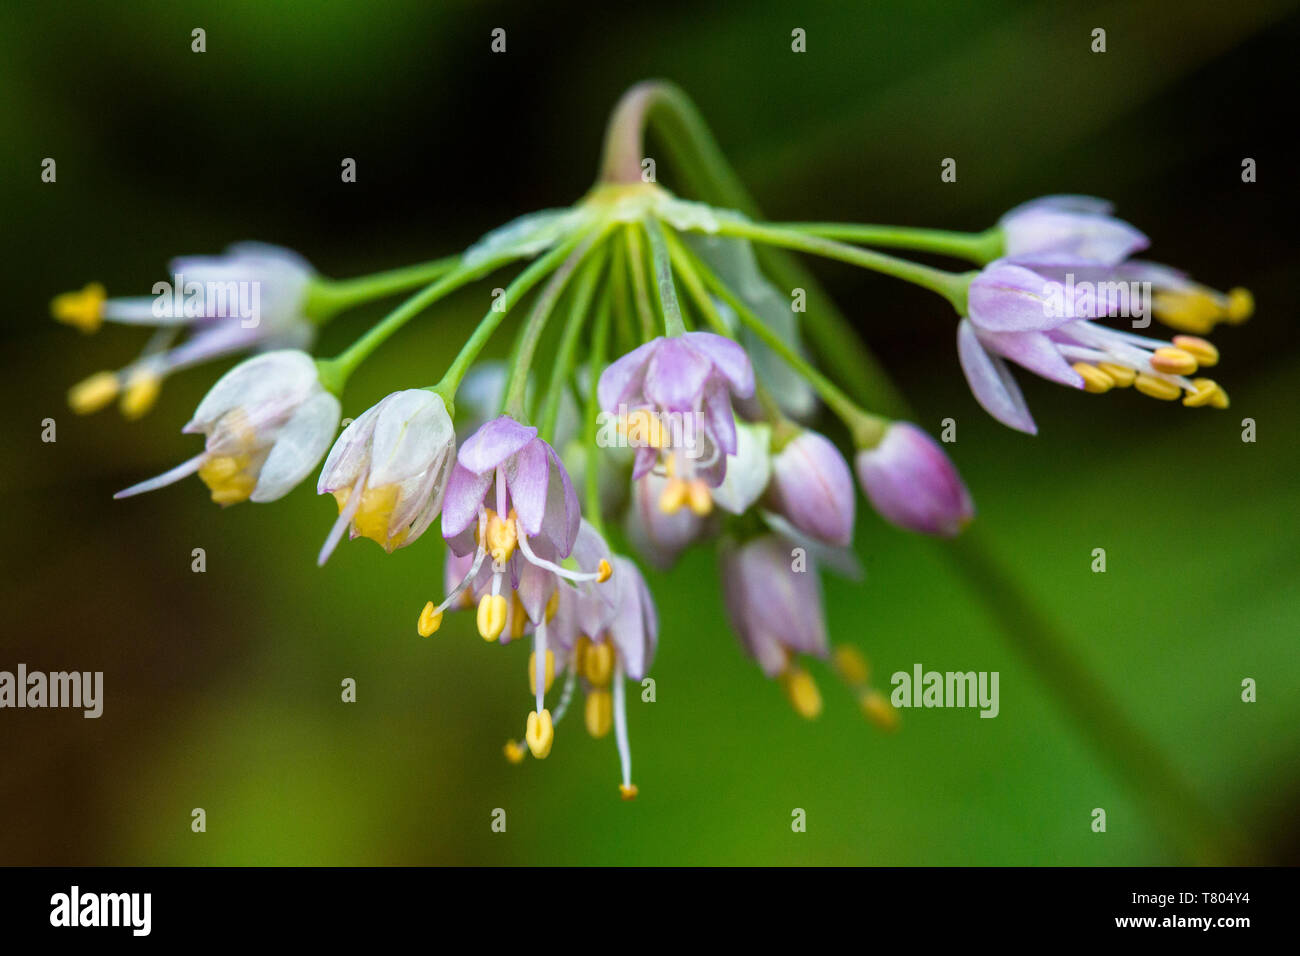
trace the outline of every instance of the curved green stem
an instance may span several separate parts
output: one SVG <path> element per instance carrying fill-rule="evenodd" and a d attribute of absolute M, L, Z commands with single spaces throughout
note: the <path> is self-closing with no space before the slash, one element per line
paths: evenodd
<path fill-rule="evenodd" d="M 318 277 L 310 285 L 304 310 L 306 317 L 316 324 L 323 324 L 342 311 L 355 306 L 414 288 L 433 281 L 455 269 L 460 262 L 460 255 L 455 255 L 423 263 L 364 276 L 341 280 Z"/>
<path fill-rule="evenodd" d="M 873 246 L 927 252 L 969 260 L 976 264 L 983 265 L 1000 257 L 1004 249 L 1004 239 L 1001 227 L 995 226 L 983 232 L 974 233 L 932 229 L 863 224 L 811 222 L 779 223 L 780 228 L 829 239 L 860 243 Z"/>
<path fill-rule="evenodd" d="M 575 284 L 573 295 L 569 303 L 569 313 L 558 347 L 538 423 L 541 437 L 553 445 L 562 396 L 567 388 L 568 379 L 573 370 L 577 344 L 582 330 L 587 322 L 590 305 L 607 258 L 608 246 L 601 244 L 586 262 Z"/>
<path fill-rule="evenodd" d="M 717 234 L 742 238 L 838 260 L 910 282 L 937 293 L 949 300 L 960 314 L 965 315 L 967 290 L 971 277 L 970 273 L 953 273 L 882 253 L 799 232 L 783 227 L 731 218 L 721 218 Z"/>

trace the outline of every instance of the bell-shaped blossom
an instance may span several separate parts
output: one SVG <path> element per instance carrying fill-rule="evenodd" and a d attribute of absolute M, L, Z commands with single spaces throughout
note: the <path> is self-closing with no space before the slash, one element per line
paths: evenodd
<path fill-rule="evenodd" d="M 804 428 L 773 456 L 771 481 L 767 492 L 770 506 L 800 531 L 824 543 L 843 547 L 851 544 L 856 500 L 852 473 L 844 457 L 831 441 L 819 433 Z"/>
<path fill-rule="evenodd" d="M 166 486 L 196 472 L 210 490 L 212 499 L 223 506 L 243 501 L 268 502 L 284 496 L 316 467 L 329 446 L 340 420 L 340 402 L 320 384 L 315 361 L 302 351 L 284 350 L 260 354 L 230 369 L 209 391 L 182 432 L 205 434 L 205 451 L 166 473 L 117 493 L 119 499 Z"/>
<path fill-rule="evenodd" d="M 1021 261 L 1044 263 L 1085 261 L 1112 267 L 1150 244 L 1147 237 L 1129 224 L 1112 216 L 1112 205 L 1104 200 L 1083 196 L 1057 195 L 1039 198 L 1018 206 L 1003 216 L 1000 222 L 1004 238 L 1004 256 Z"/>
<path fill-rule="evenodd" d="M 743 647 L 768 677 L 779 678 L 795 709 L 804 717 L 816 717 L 821 708 L 821 697 L 809 673 L 798 664 L 795 656 L 801 654 L 824 658 L 830 654 L 818 574 L 805 553 L 777 534 L 767 534 L 722 551 L 721 566 L 724 599 L 731 625 Z"/>
<path fill-rule="evenodd" d="M 1073 274 L 1107 276 L 1110 270 L 1088 273 L 1085 265 L 1029 268 L 1000 260 L 991 264 L 970 283 L 967 317 L 958 326 L 958 350 L 961 366 L 977 400 L 993 417 L 1011 427 L 1034 435 L 1037 429 L 1020 390 L 1003 360 L 1007 359 L 1053 382 L 1097 393 L 1131 385 L 1147 396 L 1168 400 L 1183 397 L 1184 405 L 1227 407 L 1227 394 L 1211 378 L 1191 377 L 1201 367 L 1216 364 L 1219 352 L 1208 341 L 1190 336 L 1177 336 L 1169 342 L 1115 329 L 1096 321 L 1120 308 L 1144 308 L 1140 301 L 1124 303 L 1123 297 L 1097 296 L 1095 283 L 1074 283 Z"/>
<path fill-rule="evenodd" d="M 170 263 L 171 279 L 155 284 L 153 296 L 108 298 L 102 285 L 94 282 L 78 292 L 64 293 L 53 300 L 51 308 L 56 319 L 93 333 L 104 322 L 154 327 L 156 331 L 141 356 L 117 372 L 99 372 L 69 391 L 70 406 L 80 414 L 97 411 L 121 395 L 121 411 L 131 419 L 143 414 L 154 404 L 164 378 L 176 371 L 252 348 L 307 348 L 314 337 L 314 326 L 304 315 L 314 273 L 310 265 L 291 250 L 260 243 L 238 243 L 219 256 L 180 256 Z M 188 338 L 175 344 L 183 333 Z"/>
<path fill-rule="evenodd" d="M 339 514 L 318 559 L 323 565 L 347 527 L 351 538 L 366 537 L 382 545 L 389 552 L 415 541 L 438 515 L 455 457 L 455 430 L 441 396 L 427 389 L 412 389 L 392 393 L 358 417 L 342 433 L 327 458 L 317 485 L 318 494 L 332 494 L 338 502 Z"/>
<path fill-rule="evenodd" d="M 876 447 L 859 451 L 855 460 L 856 471 L 863 490 L 877 512 L 891 523 L 908 530 L 944 537 L 957 536 L 974 517 L 974 505 L 970 494 L 956 469 L 939 444 L 924 431 L 908 422 L 894 422 L 887 428 L 883 438 Z"/>
<path fill-rule="evenodd" d="M 725 476 L 728 456 L 737 451 L 736 423 L 731 397 L 746 398 L 754 393 L 754 370 L 743 348 L 730 339 L 710 333 L 694 332 L 672 337 L 654 339 L 616 360 L 603 373 L 598 384 L 598 399 L 605 414 L 613 416 L 620 430 L 637 449 L 633 477 L 640 479 L 661 463 L 668 481 L 658 504 L 665 512 L 674 512 L 686 506 L 702 517 L 712 509 L 711 489 L 720 486 Z"/>

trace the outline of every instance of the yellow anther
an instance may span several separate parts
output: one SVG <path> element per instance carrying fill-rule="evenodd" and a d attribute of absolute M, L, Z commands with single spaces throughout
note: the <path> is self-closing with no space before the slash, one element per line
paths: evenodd
<path fill-rule="evenodd" d="M 1216 365 L 1219 360 L 1219 351 L 1212 343 L 1203 338 L 1186 335 L 1177 335 L 1172 338 L 1172 342 L 1175 347 L 1193 356 L 1199 366 L 1210 367 Z"/>
<path fill-rule="evenodd" d="M 608 560 L 601 558 L 597 571 L 597 582 L 602 583 L 608 580 L 612 574 L 612 568 Z"/>
<path fill-rule="evenodd" d="M 431 636 L 439 630 L 443 617 L 443 611 L 439 610 L 432 601 L 428 601 L 419 616 L 417 627 L 419 635 L 426 638 Z"/>
<path fill-rule="evenodd" d="M 1152 310 L 1158 320 L 1177 330 L 1194 334 L 1203 334 L 1211 330 L 1214 324 L 1224 316 L 1220 298 L 1209 290 L 1198 287 L 1194 289 L 1160 292 L 1153 297 Z"/>
<path fill-rule="evenodd" d="M 1210 404 L 1218 387 L 1217 383 L 1207 378 L 1197 378 L 1192 380 L 1193 388 L 1187 391 L 1183 400 L 1183 404 L 1188 407 L 1200 407 Z"/>
<path fill-rule="evenodd" d="M 1136 371 L 1129 367 L 1107 362 L 1099 362 L 1096 367 L 1110 377 L 1116 387 L 1128 387 L 1132 385 L 1137 375 Z"/>
<path fill-rule="evenodd" d="M 713 506 L 713 501 L 710 489 L 702 479 L 694 479 L 688 485 L 688 501 L 691 511 L 698 516 L 704 517 L 711 513 Z"/>
<path fill-rule="evenodd" d="M 256 484 L 256 478 L 246 472 L 250 462 L 249 455 L 208 456 L 198 470 L 198 476 L 208 486 L 213 501 L 224 506 L 244 501 L 250 496 Z"/>
<path fill-rule="evenodd" d="M 134 420 L 140 418 L 152 408 L 160 394 L 162 379 L 156 372 L 135 372 L 128 379 L 119 404 L 120 411 L 127 420 Z"/>
<path fill-rule="evenodd" d="M 509 740 L 504 746 L 503 751 L 506 758 L 511 764 L 518 764 L 522 763 L 526 755 L 526 751 L 516 740 Z"/>
<path fill-rule="evenodd" d="M 544 676 L 545 684 L 544 693 L 550 691 L 555 675 L 555 657 L 551 650 L 547 648 L 545 659 L 545 672 Z M 534 651 L 529 657 L 528 668 L 530 691 L 534 696 L 537 692 L 536 683 L 536 655 Z"/>
<path fill-rule="evenodd" d="M 1193 354 L 1180 348 L 1172 347 L 1160 347 L 1155 350 L 1149 361 L 1152 370 L 1166 374 L 1183 376 L 1192 374 L 1198 369 L 1198 361 Z"/>
<path fill-rule="evenodd" d="M 55 297 L 50 304 L 53 317 L 57 320 L 74 326 L 86 333 L 93 333 L 100 327 L 103 318 L 106 295 L 105 287 L 98 283 L 90 283 L 79 291 L 63 293 Z"/>
<path fill-rule="evenodd" d="M 661 511 L 666 514 L 675 514 L 686 504 L 689 496 L 689 487 L 686 481 L 674 477 L 668 479 L 660 495 L 658 504 Z"/>
<path fill-rule="evenodd" d="M 1225 390 L 1221 386 L 1217 386 L 1214 395 L 1211 400 L 1212 407 L 1219 409 L 1227 409 L 1230 403 L 1229 398 Z"/>
<path fill-rule="evenodd" d="M 68 393 L 68 404 L 76 414 L 89 414 L 104 408 L 116 398 L 120 387 L 117 375 L 111 372 L 103 371 L 90 376 L 70 389 Z"/>
<path fill-rule="evenodd" d="M 573 664 L 576 670 L 579 674 L 585 674 L 586 661 L 586 657 L 592 645 L 590 639 L 585 635 L 580 635 L 575 643 Z"/>
<path fill-rule="evenodd" d="M 496 641 L 504 631 L 507 615 L 507 604 L 504 595 L 485 594 L 480 600 L 477 611 L 477 627 L 480 634 L 486 641 L 491 642 Z"/>
<path fill-rule="evenodd" d="M 1134 387 L 1140 392 L 1148 396 L 1162 400 L 1173 400 L 1179 398 L 1182 392 L 1181 388 L 1176 384 L 1143 372 L 1136 376 Z"/>
<path fill-rule="evenodd" d="M 634 447 L 644 447 L 661 448 L 663 444 L 664 430 L 659 418 L 647 409 L 640 409 L 632 412 L 623 418 L 620 425 L 626 436 L 630 445 Z"/>
<path fill-rule="evenodd" d="M 636 784 L 621 784 L 619 786 L 621 797 L 624 801 L 629 801 L 636 798 L 639 792 Z"/>
<path fill-rule="evenodd" d="M 865 685 L 869 678 L 870 670 L 868 662 L 858 649 L 850 645 L 840 645 L 835 648 L 833 655 L 833 665 L 843 681 L 854 687 Z"/>
<path fill-rule="evenodd" d="M 589 693 L 586 698 L 585 707 L 585 719 L 586 729 L 592 738 L 603 738 L 610 730 L 612 726 L 612 697 L 609 691 L 603 690 L 597 690 Z"/>
<path fill-rule="evenodd" d="M 518 596 L 517 592 L 513 592 L 510 599 L 509 630 L 511 639 L 517 639 L 522 637 L 529 622 L 526 610 Z"/>
<path fill-rule="evenodd" d="M 1107 373 L 1096 366 L 1082 362 L 1074 362 L 1072 368 L 1083 378 L 1085 391 L 1096 394 L 1108 392 L 1115 384 L 1114 380 Z"/>
<path fill-rule="evenodd" d="M 554 617 L 558 609 L 560 594 L 556 589 L 548 600 L 545 609 L 545 620 L 549 623 Z"/>
<path fill-rule="evenodd" d="M 806 719 L 814 719 L 819 716 L 822 710 L 822 698 L 815 682 L 809 672 L 793 666 L 781 675 L 781 682 L 788 699 L 797 713 Z"/>
<path fill-rule="evenodd" d="M 897 712 L 886 697 L 878 691 L 873 689 L 864 693 L 860 698 L 860 705 L 863 715 L 880 729 L 891 731 L 896 730 L 899 724 L 899 717 Z"/>
<path fill-rule="evenodd" d="M 549 710 L 545 709 L 539 713 L 535 711 L 531 711 L 527 719 L 525 739 L 530 751 L 536 759 L 544 759 L 549 755 L 554 739 L 554 731 L 552 719 Z"/>
<path fill-rule="evenodd" d="M 615 657 L 614 649 L 611 643 L 607 641 L 589 644 L 583 657 L 584 675 L 590 684 L 599 687 L 608 684 L 612 675 Z"/>
<path fill-rule="evenodd" d="M 1227 295 L 1226 313 L 1228 321 L 1234 324 L 1245 322 L 1254 312 L 1254 301 L 1252 293 L 1244 288 L 1238 287 L 1230 290 Z"/>
<path fill-rule="evenodd" d="M 513 554 L 518 542 L 516 514 L 513 508 L 506 519 L 501 518 L 493 511 L 488 508 L 487 537 L 486 548 L 493 561 L 498 564 L 504 564 Z"/>

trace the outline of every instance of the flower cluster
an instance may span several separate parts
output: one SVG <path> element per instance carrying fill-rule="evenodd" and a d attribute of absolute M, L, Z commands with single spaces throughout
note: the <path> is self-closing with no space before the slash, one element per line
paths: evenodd
<path fill-rule="evenodd" d="M 193 307 L 108 297 L 98 284 L 54 299 L 54 317 L 91 332 L 106 320 L 159 326 L 147 352 L 120 372 L 99 374 L 72 389 L 71 406 L 88 413 L 119 397 L 129 417 L 152 405 L 163 376 L 188 365 L 245 350 L 260 351 L 220 377 L 183 430 L 206 437 L 202 452 L 168 472 L 118 493 L 128 497 L 196 474 L 220 505 L 280 499 L 322 463 L 316 492 L 333 497 L 338 510 L 318 555 L 323 565 L 344 536 L 368 538 L 389 551 L 413 545 L 438 523 L 444 565 L 442 593 L 417 615 L 423 638 L 441 631 L 447 611 L 471 609 L 482 640 L 504 646 L 528 639 L 529 710 L 504 750 L 511 762 L 546 758 L 579 688 L 589 735 L 616 738 L 623 797 L 634 797 L 625 684 L 647 679 L 659 644 L 659 617 L 646 578 L 627 550 L 662 572 L 692 546 L 711 545 L 718 555 L 720 601 L 743 650 L 804 717 L 817 717 L 823 701 L 812 671 L 827 660 L 875 724 L 891 729 L 898 721 L 857 648 L 829 640 L 819 579 L 823 569 L 853 575 L 858 490 L 886 523 L 943 539 L 959 534 L 975 517 L 972 497 L 942 445 L 918 426 L 865 409 L 809 361 L 802 336 L 818 331 L 822 350 L 837 344 L 796 315 L 759 266 L 752 243 L 830 256 L 908 281 L 947 297 L 957 310 L 958 357 L 976 398 L 998 421 L 1031 434 L 1036 426 L 1005 362 L 1090 393 L 1124 386 L 1190 406 L 1227 406 L 1223 388 L 1196 373 L 1219 358 L 1204 336 L 1218 321 L 1239 322 L 1252 310 L 1248 292 L 1215 293 L 1169 268 L 1130 259 L 1148 240 L 1098 200 L 1052 196 L 1015 209 L 988 232 L 970 235 L 879 226 L 758 223 L 736 212 L 678 199 L 660 186 L 640 181 L 626 136 L 639 137 L 645 103 L 634 97 L 614 114 L 602 181 L 574 207 L 528 215 L 490 233 L 460 256 L 343 282 L 319 276 L 295 255 L 266 246 L 241 245 L 221 257 L 179 260 L 172 268 L 200 286 Z M 347 378 L 396 330 L 456 288 L 526 260 L 435 384 L 396 390 L 338 431 Z M 348 306 L 418 290 L 337 357 L 315 359 L 307 353 L 315 328 Z M 947 272 L 880 252 L 895 246 L 966 257 L 979 271 Z M 507 367 L 480 361 L 487 342 L 528 301 Z M 257 289 L 256 321 L 245 311 L 199 293 L 210 283 Z M 1156 317 L 1181 332 L 1167 343 L 1116 327 L 1119 317 Z M 534 358 L 554 316 L 563 319 L 546 379 Z"/>

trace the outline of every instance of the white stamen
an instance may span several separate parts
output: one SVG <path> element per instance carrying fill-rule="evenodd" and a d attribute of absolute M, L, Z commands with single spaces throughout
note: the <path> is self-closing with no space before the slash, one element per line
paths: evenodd
<path fill-rule="evenodd" d="M 344 530 L 351 522 L 361 503 L 364 491 L 364 484 L 368 476 L 368 472 L 359 477 L 349 490 L 347 501 L 335 522 L 318 556 L 318 566 L 324 565 L 341 539 Z"/>
<path fill-rule="evenodd" d="M 198 471 L 206 456 L 206 451 L 154 478 L 139 483 L 114 494 L 114 499 L 126 498 L 157 489 L 173 483 Z"/>
<path fill-rule="evenodd" d="M 600 572 L 576 572 L 568 570 L 553 562 L 537 557 L 528 545 L 526 536 L 520 535 L 518 539 L 518 545 L 527 560 L 534 565 L 575 583 L 597 580 Z"/>
<path fill-rule="evenodd" d="M 468 572 L 461 581 L 446 597 L 444 601 L 435 611 L 439 612 L 445 611 L 464 591 L 473 581 L 477 575 L 486 556 L 485 546 L 480 544 L 476 552 L 475 559 Z M 486 513 L 480 509 L 479 518 L 479 539 L 481 543 L 484 539 L 486 532 Z"/>
<path fill-rule="evenodd" d="M 624 678 L 621 661 L 616 658 L 613 680 L 613 699 L 614 721 L 617 747 L 620 759 L 623 786 L 631 787 L 631 760 L 627 729 Z"/>
<path fill-rule="evenodd" d="M 534 645 L 536 696 L 536 711 L 540 714 L 544 709 L 544 702 L 546 689 L 545 682 L 547 643 L 545 616 L 536 626 L 534 633 Z"/>
<path fill-rule="evenodd" d="M 573 697 L 573 693 L 576 686 L 576 658 L 569 666 L 566 679 L 559 702 L 553 712 L 553 726 L 558 724 L 567 711 Z"/>

